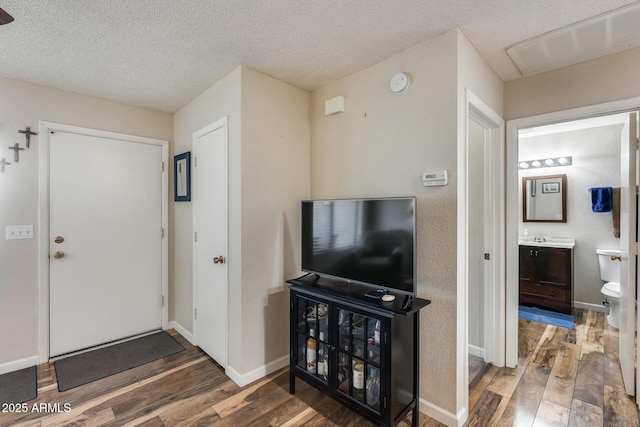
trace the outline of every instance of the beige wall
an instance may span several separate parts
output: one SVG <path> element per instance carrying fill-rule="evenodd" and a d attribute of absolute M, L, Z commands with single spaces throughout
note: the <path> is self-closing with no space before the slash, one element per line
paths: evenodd
<path fill-rule="evenodd" d="M 432 300 L 432 304 L 421 312 L 420 397 L 455 416 L 461 408 L 462 400 L 458 400 L 467 390 L 456 390 L 457 360 L 458 349 L 456 344 L 458 299 L 457 266 L 457 203 L 458 143 L 466 138 L 465 88 L 469 88 L 498 114 L 502 114 L 502 82 L 480 57 L 460 31 L 453 30 L 313 92 L 311 107 L 311 185 L 313 198 L 368 197 L 413 195 L 417 198 L 418 296 Z M 422 172 L 448 169 L 450 182 L 447 186 L 427 188 L 421 184 Z M 401 70 L 411 75 L 411 87 L 399 96 L 391 93 L 388 85 L 390 77 Z M 324 116 L 324 101 L 342 94 L 346 99 L 346 113 Z"/>
<path fill-rule="evenodd" d="M 234 359 L 233 366 L 242 373 L 247 373 L 279 358 L 288 357 L 289 351 L 288 321 L 289 317 L 289 295 L 284 280 L 300 276 L 300 201 L 310 197 L 310 152 L 309 93 L 246 67 L 242 67 L 242 298 L 242 363 Z"/>
<path fill-rule="evenodd" d="M 503 117 L 504 84 L 498 76 L 489 66 L 461 31 L 456 30 L 458 41 L 458 65 L 457 70 L 458 74 L 459 124 L 459 138 L 465 138 L 464 124 L 466 123 L 466 89 L 468 89 L 499 116 Z"/>
<path fill-rule="evenodd" d="M 229 296 L 230 306 L 239 307 L 240 301 L 241 276 L 240 249 L 239 239 L 241 226 L 240 221 L 241 203 L 239 195 L 241 183 L 240 172 L 241 140 L 240 87 L 241 73 L 238 67 L 174 114 L 174 155 L 192 150 L 192 137 L 194 132 L 226 116 L 228 117 L 229 191 L 229 254 L 227 255 L 229 272 Z M 172 286 L 170 296 L 172 302 L 169 318 L 190 333 L 193 332 L 192 252 L 193 246 L 192 202 L 173 202 L 173 181 L 171 180 L 170 204 L 173 210 L 173 220 L 170 226 L 170 235 L 172 239 L 170 258 L 173 262 Z M 230 329 L 229 333 L 230 347 L 237 348 L 240 333 L 239 312 L 230 310 Z M 231 345 L 231 340 L 235 340 L 235 345 Z M 174 173 L 172 164 L 170 174 Z M 233 355 L 229 353 L 230 360 Z"/>
<path fill-rule="evenodd" d="M 417 198 L 417 220 L 418 296 L 432 300 L 432 304 L 421 312 L 420 397 L 452 413 L 456 413 L 456 263 L 457 81 L 457 54 L 458 32 L 453 31 L 414 47 L 363 70 L 313 92 L 311 111 L 312 135 L 312 198 L 401 196 L 412 195 Z M 424 188 L 421 181 L 422 172 L 443 169 L 449 170 L 450 182 L 446 187 Z M 404 93 L 397 96 L 391 93 L 388 85 L 390 77 L 398 71 L 409 72 L 412 86 Z M 342 94 L 346 99 L 346 113 L 324 116 L 324 101 Z"/>
<path fill-rule="evenodd" d="M 38 326 L 39 322 L 38 281 L 38 238 L 49 238 L 40 235 L 37 229 L 38 219 L 38 156 L 39 136 L 32 137 L 31 148 L 20 153 L 20 163 L 14 164 L 13 152 L 5 148 L 18 142 L 24 148 L 24 136 L 16 132 L 28 125 L 37 132 L 40 120 L 167 140 L 172 140 L 172 119 L 170 114 L 155 111 L 0 77 L 0 139 L 2 143 L 0 157 L 6 157 L 11 164 L 0 177 L 0 268 L 0 339 L 2 350 L 0 354 L 0 365 L 38 355 Z M 6 225 L 32 224 L 35 228 L 35 239 L 6 241 L 4 235 Z"/>
<path fill-rule="evenodd" d="M 638 70 L 640 62 L 640 47 L 619 53 L 525 78 L 505 83 L 504 103 L 505 107 L 505 116 L 508 120 L 579 107 L 626 99 L 640 96 L 640 80 Z"/>
<path fill-rule="evenodd" d="M 229 117 L 229 250 L 228 258 L 229 292 L 228 364 L 235 374 L 242 376 L 288 355 L 288 334 L 282 334 L 288 324 L 288 295 L 283 282 L 299 273 L 299 201 L 309 196 L 309 93 L 243 66 L 239 67 L 176 113 L 174 117 L 175 139 L 175 154 L 191 150 L 193 132 L 225 116 Z M 190 334 L 193 330 L 192 271 L 192 203 L 174 203 L 174 267 L 173 319 Z"/>

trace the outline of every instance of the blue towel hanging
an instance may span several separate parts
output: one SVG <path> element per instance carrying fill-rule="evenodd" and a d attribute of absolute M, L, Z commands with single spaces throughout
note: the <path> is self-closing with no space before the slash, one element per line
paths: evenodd
<path fill-rule="evenodd" d="M 612 187 L 591 187 L 592 212 L 610 212 L 612 209 Z"/>

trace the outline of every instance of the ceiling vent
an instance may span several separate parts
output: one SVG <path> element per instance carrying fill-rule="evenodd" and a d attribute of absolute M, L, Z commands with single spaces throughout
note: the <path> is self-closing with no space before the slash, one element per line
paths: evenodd
<path fill-rule="evenodd" d="M 636 3 L 618 9 L 518 43 L 506 48 L 507 52 L 521 72 L 525 76 L 559 68 L 635 47 L 640 45 L 640 3 Z"/>

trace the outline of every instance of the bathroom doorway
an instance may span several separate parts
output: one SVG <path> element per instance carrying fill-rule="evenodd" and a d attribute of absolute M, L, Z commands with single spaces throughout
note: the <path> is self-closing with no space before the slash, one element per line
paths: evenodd
<path fill-rule="evenodd" d="M 575 282 L 583 287 L 576 286 L 573 300 L 575 308 L 602 311 L 606 309 L 601 303 L 599 272 L 595 250 L 599 247 L 620 248 L 621 241 L 613 235 L 611 215 L 592 213 L 589 187 L 624 187 L 625 173 L 635 184 L 637 173 L 621 170 L 621 140 L 630 111 L 638 110 L 640 99 L 622 101 L 515 120 L 507 123 L 507 269 L 506 360 L 507 366 L 515 366 L 517 362 L 518 306 L 519 295 L 518 288 L 518 257 L 508 254 L 518 254 L 518 241 L 526 226 L 530 235 L 572 237 L 576 241 L 574 262 Z M 552 157 L 573 156 L 573 164 L 563 168 L 567 175 L 567 223 L 522 223 L 522 176 L 518 164 L 525 155 L 529 161 Z M 634 218 L 627 218 L 627 227 L 633 228 L 637 218 L 634 212 Z M 621 344 L 620 352 L 629 354 L 629 344 Z M 631 363 L 635 357 L 633 340 L 629 340 L 632 352 Z M 629 383 L 634 383 L 636 374 L 631 371 Z M 631 286 L 633 294 L 631 301 L 635 302 L 635 286 Z M 544 150 L 546 145 L 548 151 L 535 154 L 537 149 Z M 549 170 L 539 170 L 540 174 L 550 174 Z M 632 339 L 634 334 L 633 326 L 630 332 Z M 627 386 L 628 392 L 634 388 Z M 635 269 L 633 275 L 635 283 Z"/>

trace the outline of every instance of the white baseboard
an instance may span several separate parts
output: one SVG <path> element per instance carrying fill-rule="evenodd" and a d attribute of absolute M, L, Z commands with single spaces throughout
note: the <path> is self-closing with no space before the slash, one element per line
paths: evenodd
<path fill-rule="evenodd" d="M 175 321 L 170 321 L 168 325 L 169 329 L 173 329 L 175 330 L 188 341 L 193 345 L 196 345 L 193 338 L 193 335 L 178 323 Z"/>
<path fill-rule="evenodd" d="M 288 365 L 289 363 L 289 356 L 287 355 L 251 371 L 245 374 L 241 374 L 232 367 L 228 365 L 224 373 L 239 386 L 243 387 L 271 373 Z"/>
<path fill-rule="evenodd" d="M 483 360 L 485 357 L 485 349 L 469 344 L 468 347 L 468 353 L 471 355 L 482 358 Z"/>
<path fill-rule="evenodd" d="M 602 305 L 589 303 L 574 301 L 573 305 L 576 309 L 577 308 L 594 311 L 607 313 L 608 309 Z"/>
<path fill-rule="evenodd" d="M 2 364 L 0 364 L 0 375 L 33 366 L 38 366 L 40 359 L 38 355 Z"/>
<path fill-rule="evenodd" d="M 467 420 L 468 414 L 466 409 L 462 409 L 456 417 L 456 415 L 437 406 L 421 398 L 419 400 L 419 410 L 426 415 L 435 420 L 450 427 L 462 427 Z"/>

